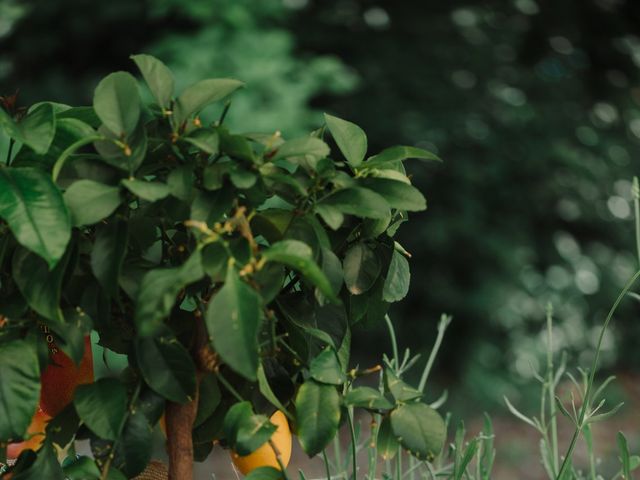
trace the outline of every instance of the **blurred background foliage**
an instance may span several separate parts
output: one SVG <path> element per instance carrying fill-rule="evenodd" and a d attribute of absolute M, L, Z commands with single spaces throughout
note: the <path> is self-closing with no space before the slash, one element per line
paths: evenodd
<path fill-rule="evenodd" d="M 463 413 L 500 409 L 503 394 L 522 404 L 535 369 L 542 366 L 544 309 L 552 301 L 557 315 L 554 349 L 569 352 L 571 360 L 586 366 L 600 325 L 619 289 L 636 269 L 631 181 L 640 152 L 640 2 L 625 0 L 392 1 L 385 0 L 117 0 L 92 3 L 85 0 L 0 0 L 0 95 L 19 90 L 23 105 L 44 99 L 86 105 L 98 80 L 113 69 L 134 69 L 127 56 L 141 51 L 157 55 L 175 71 L 179 87 L 206 76 L 231 76 L 247 81 L 247 88 L 234 99 L 228 120 L 239 131 L 270 131 L 279 127 L 289 138 L 318 127 L 324 110 L 359 123 L 370 135 L 370 153 L 399 142 L 433 150 L 446 160 L 440 168 L 413 164 L 414 180 L 430 200 L 430 209 L 401 230 L 400 240 L 413 255 L 411 292 L 405 302 L 391 310 L 402 343 L 415 352 L 428 351 L 441 311 L 455 316 L 437 366 L 437 381 L 451 393 L 448 408 Z M 627 301 L 605 342 L 604 363 L 610 371 L 624 372 L 640 363 L 638 305 Z M 384 325 L 362 329 L 355 344 L 363 364 L 374 360 L 372 344 L 389 351 Z"/>

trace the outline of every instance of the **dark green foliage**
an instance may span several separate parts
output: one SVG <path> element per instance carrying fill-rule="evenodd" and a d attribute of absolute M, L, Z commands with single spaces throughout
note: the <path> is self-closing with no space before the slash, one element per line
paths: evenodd
<path fill-rule="evenodd" d="M 282 409 L 294 423 L 305 452 L 316 456 L 337 433 L 344 404 L 390 413 L 395 436 L 421 459 L 442 448 L 439 415 L 432 411 L 418 423 L 406 420 L 415 409 L 428 409 L 398 377 L 387 385 L 396 402 L 367 391 L 342 399 L 360 373 L 349 367 L 351 328 L 365 316 L 370 323 L 380 319 L 387 305 L 405 296 L 410 276 L 402 246 L 393 240 L 396 229 L 389 221 L 364 230 L 368 218 L 406 218 L 406 211 L 427 208 L 399 161 L 368 164 L 365 133 L 356 125 L 327 115 L 329 130 L 348 163 L 333 155 L 321 133 L 288 141 L 279 134 L 232 134 L 220 120 L 206 123 L 199 115 L 207 106 L 232 94 L 242 83 L 229 79 L 205 79 L 175 95 L 168 68 L 151 56 L 133 56 L 156 100 L 147 106 L 141 100 L 136 81 L 129 73 L 112 73 L 98 84 L 94 97 L 92 121 L 83 125 L 54 158 L 25 141 L 30 131 L 9 117 L 1 130 L 17 151 L 0 162 L 0 176 L 9 186 L 0 206 L 2 252 L 0 296 L 24 307 L 1 319 L 12 335 L 0 335 L 3 380 L 0 390 L 0 406 L 6 411 L 0 424 L 0 442 L 22 437 L 37 403 L 40 362 L 30 339 L 40 338 L 40 325 L 49 326 L 57 341 L 77 362 L 82 356 L 83 337 L 94 327 L 104 349 L 126 355 L 128 366 L 115 378 L 105 378 L 78 387 L 72 405 L 55 418 L 47 442 L 70 442 L 75 434 L 87 438 L 103 475 L 132 477 L 142 471 L 151 457 L 151 435 L 166 402 L 185 403 L 193 399 L 199 382 L 200 400 L 193 432 L 198 460 L 206 457 L 216 437 L 243 456 L 263 445 L 276 428 L 267 420 L 274 407 Z M 25 470 L 30 472 L 54 470 L 45 448 Z M 92 467 L 81 460 L 66 466 L 70 476 L 91 475 Z M 56 103 L 53 124 L 78 110 Z M 15 166 L 23 151 L 31 148 L 29 166 Z M 37 132 L 52 119 L 43 117 L 28 124 Z M 429 156 L 413 149 L 406 155 Z M 351 304 L 356 296 L 362 302 L 357 309 Z"/>

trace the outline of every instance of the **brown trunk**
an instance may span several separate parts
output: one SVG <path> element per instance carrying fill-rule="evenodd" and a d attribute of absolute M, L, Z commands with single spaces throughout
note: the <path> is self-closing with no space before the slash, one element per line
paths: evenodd
<path fill-rule="evenodd" d="M 197 382 L 195 395 L 193 400 L 185 404 L 179 404 L 171 402 L 167 402 L 166 413 L 167 443 L 167 447 L 169 459 L 169 480 L 193 480 L 193 470 L 194 456 L 192 438 L 192 428 L 197 414 L 198 396 L 198 384 Z"/>

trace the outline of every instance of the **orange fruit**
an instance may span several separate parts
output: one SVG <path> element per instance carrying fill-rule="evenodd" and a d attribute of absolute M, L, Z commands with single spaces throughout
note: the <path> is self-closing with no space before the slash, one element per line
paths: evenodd
<path fill-rule="evenodd" d="M 39 449 L 45 438 L 45 431 L 46 425 L 51 418 L 42 409 L 38 409 L 32 419 L 32 421 L 27 430 L 25 437 L 28 437 L 22 442 L 14 443 L 7 445 L 7 459 L 15 459 L 25 450 L 30 449 L 35 451 Z"/>
<path fill-rule="evenodd" d="M 266 466 L 280 469 L 275 453 L 269 442 L 266 442 L 249 455 L 243 456 L 238 455 L 235 451 L 231 451 L 231 457 L 234 464 L 239 471 L 245 475 L 257 468 Z M 276 431 L 272 434 L 271 439 L 280 453 L 282 462 L 285 467 L 288 465 L 290 459 L 292 446 L 292 434 L 286 417 L 283 412 L 277 411 L 270 417 L 270 421 L 277 427 Z"/>
<path fill-rule="evenodd" d="M 72 401 L 77 385 L 94 382 L 93 359 L 90 337 L 86 335 L 84 355 L 79 365 L 74 364 L 74 362 L 52 342 L 49 343 L 51 361 L 41 376 L 41 385 L 40 406 L 45 413 L 54 417 Z"/>

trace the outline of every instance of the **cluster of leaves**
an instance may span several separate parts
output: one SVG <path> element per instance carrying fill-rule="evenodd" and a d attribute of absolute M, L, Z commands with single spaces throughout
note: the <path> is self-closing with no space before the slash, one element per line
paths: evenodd
<path fill-rule="evenodd" d="M 5 318 L 0 329 L 0 446 L 23 437 L 38 404 L 40 373 L 50 360 L 40 326 L 48 326 L 60 348 L 76 361 L 82 359 L 84 335 L 96 330 L 103 348 L 127 356 L 129 366 L 117 375 L 78 388 L 73 403 L 50 422 L 42 450 L 23 453 L 15 466 L 15 478 L 63 478 L 52 445 L 65 446 L 77 438 L 90 439 L 94 459 L 70 457 L 63 474 L 71 478 L 118 478 L 136 476 L 150 460 L 151 434 L 168 402 L 185 403 L 200 395 L 193 433 L 197 461 L 206 458 L 216 440 L 244 455 L 261 445 L 274 429 L 266 415 L 275 408 L 283 410 L 293 423 L 303 449 L 311 456 L 321 452 L 356 406 L 383 415 L 393 438 L 417 457 L 430 460 L 443 448 L 444 422 L 434 409 L 421 402 L 422 392 L 409 387 L 390 369 L 385 370 L 386 387 L 379 391 L 351 384 L 366 371 L 348 367 L 352 325 L 382 320 L 390 304 L 406 296 L 410 277 L 405 251 L 393 238 L 408 212 L 424 210 L 427 202 L 405 173 L 403 159 L 438 160 L 432 153 L 412 147 L 393 147 L 367 158 L 367 137 L 357 125 L 326 114 L 326 126 L 305 137 L 285 141 L 280 134 L 232 134 L 223 125 L 228 103 L 216 123 L 202 124 L 200 111 L 240 89 L 243 83 L 232 79 L 207 79 L 190 86 L 175 97 L 173 75 L 162 62 L 148 55 L 132 56 L 155 101 L 144 106 L 135 77 L 122 71 L 108 75 L 96 88 L 92 107 L 74 107 L 48 102 L 32 106 L 26 113 L 0 109 L 0 126 L 12 144 L 7 161 L 0 166 L 0 316 Z M 327 127 L 343 158 L 334 158 L 324 139 Z"/>

